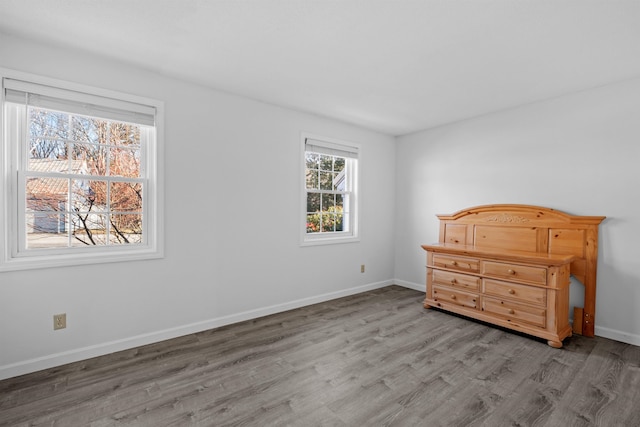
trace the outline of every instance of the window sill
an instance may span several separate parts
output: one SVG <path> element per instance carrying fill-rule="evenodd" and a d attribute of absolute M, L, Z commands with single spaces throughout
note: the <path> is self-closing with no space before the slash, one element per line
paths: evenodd
<path fill-rule="evenodd" d="M 356 236 L 337 236 L 335 237 L 329 237 L 307 238 L 303 237 L 303 241 L 301 242 L 300 246 L 311 246 L 326 245 L 339 244 L 359 242 L 360 238 Z"/>
<path fill-rule="evenodd" d="M 3 260 L 0 264 L 0 272 L 5 271 L 10 271 L 76 266 L 98 264 L 130 261 L 134 261 L 164 258 L 163 252 L 159 250 L 150 248 L 125 251 L 121 250 L 110 253 L 106 251 L 98 254 L 94 253 L 49 255 L 17 257 Z"/>

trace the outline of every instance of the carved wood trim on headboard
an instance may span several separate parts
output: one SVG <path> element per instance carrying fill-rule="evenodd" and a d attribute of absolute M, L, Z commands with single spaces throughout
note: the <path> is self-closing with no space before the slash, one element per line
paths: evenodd
<path fill-rule="evenodd" d="M 494 204 L 468 208 L 449 215 L 437 215 L 440 221 L 440 242 L 470 245 L 483 248 L 496 248 L 517 251 L 536 252 L 573 255 L 577 258 L 571 263 L 571 274 L 584 285 L 585 289 L 582 325 L 582 333 L 586 336 L 594 336 L 597 264 L 598 248 L 598 226 L 607 217 L 603 216 L 577 216 L 545 207 L 513 204 Z"/>

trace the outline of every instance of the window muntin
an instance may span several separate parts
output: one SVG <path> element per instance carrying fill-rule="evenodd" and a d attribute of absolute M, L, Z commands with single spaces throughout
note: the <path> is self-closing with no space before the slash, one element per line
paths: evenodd
<path fill-rule="evenodd" d="M 46 84 L 3 77 L 3 130 L 2 163 L 5 193 L 2 198 L 2 221 L 6 238 L 1 251 L 0 269 L 15 269 L 54 265 L 71 265 L 81 263 L 162 257 L 160 197 L 158 127 L 157 120 L 161 116 L 162 104 L 156 101 L 145 104 L 130 101 L 135 97 L 108 92 L 108 96 L 93 94 Z"/>
<path fill-rule="evenodd" d="M 354 146 L 328 141 L 309 138 L 305 138 L 304 145 L 304 216 L 305 222 L 303 243 L 333 242 L 357 239 L 356 202 L 356 189 L 358 148 Z"/>

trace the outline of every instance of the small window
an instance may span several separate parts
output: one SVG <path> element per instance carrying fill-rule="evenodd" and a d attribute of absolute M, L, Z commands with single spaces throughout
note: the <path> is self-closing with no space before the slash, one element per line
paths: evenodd
<path fill-rule="evenodd" d="M 358 235 L 357 198 L 357 172 L 359 148 L 354 144 L 321 138 L 304 137 L 304 201 L 304 227 L 302 244 L 316 244 L 337 243 L 357 240 Z"/>
<path fill-rule="evenodd" d="M 158 102 L 140 103 L 127 96 L 111 93 L 107 96 L 34 82 L 30 80 L 4 77 L 3 82 L 4 137 L 3 142 L 4 167 L 10 180 L 3 185 L 10 190 L 2 199 L 4 206 L 5 252 L 2 258 L 2 269 L 11 269 L 161 257 L 158 166 Z"/>

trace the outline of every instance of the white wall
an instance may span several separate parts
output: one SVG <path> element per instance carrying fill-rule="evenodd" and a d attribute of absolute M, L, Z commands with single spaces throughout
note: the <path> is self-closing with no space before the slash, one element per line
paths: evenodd
<path fill-rule="evenodd" d="M 608 217 L 600 226 L 596 327 L 595 334 L 640 345 L 640 265 L 636 246 L 640 237 L 640 78 L 501 112 L 398 138 L 396 155 L 397 167 L 397 198 L 396 277 L 407 283 L 422 287 L 425 280 L 425 255 L 419 244 L 437 242 L 439 224 L 435 214 L 450 213 L 472 206 L 497 203 L 516 203 L 545 206 L 576 215 L 604 215 Z M 571 288 L 573 304 L 581 306 L 583 287 L 575 281 Z"/>
<path fill-rule="evenodd" d="M 382 286 L 393 279 L 394 207 L 389 197 L 395 190 L 395 144 L 393 138 L 319 117 L 275 107 L 178 81 L 86 54 L 60 50 L 0 35 L 0 66 L 31 73 L 163 100 L 166 108 L 165 139 L 166 258 L 160 260 L 0 273 L 0 378 L 7 377 L 236 321 Z M 338 245 L 299 247 L 300 165 L 301 131 L 361 143 L 361 212 L 361 242 Z M 67 312 L 67 330 L 52 331 L 52 314 Z M 364 262 L 367 273 L 359 273 Z"/>
<path fill-rule="evenodd" d="M 466 207 L 491 203 L 520 203 L 547 206 L 578 215 L 607 215 L 601 227 L 596 334 L 640 345 L 640 276 L 634 243 L 640 240 L 640 199 L 636 188 L 640 180 L 640 80 L 633 80 L 442 127 L 395 139 L 345 124 L 244 99 L 165 77 L 93 56 L 42 46 L 0 34 L 0 66 L 27 72 L 164 100 L 166 109 L 166 257 L 162 260 L 0 273 L 0 379 L 56 365 L 388 284 L 392 281 L 418 289 L 425 288 L 424 254 L 419 244 L 438 241 L 437 213 L 450 213 Z M 338 246 L 300 247 L 298 233 L 300 132 L 306 132 L 362 143 L 361 179 L 362 241 Z M 68 329 L 52 331 L 52 314 L 62 312 L 68 315 Z M 189 233 L 182 228 L 186 217 L 197 217 Z M 579 304 L 579 284 L 572 285 L 572 302 Z M 367 264 L 366 274 L 358 272 L 361 263 Z M 197 206 L 199 212 L 184 211 Z"/>

